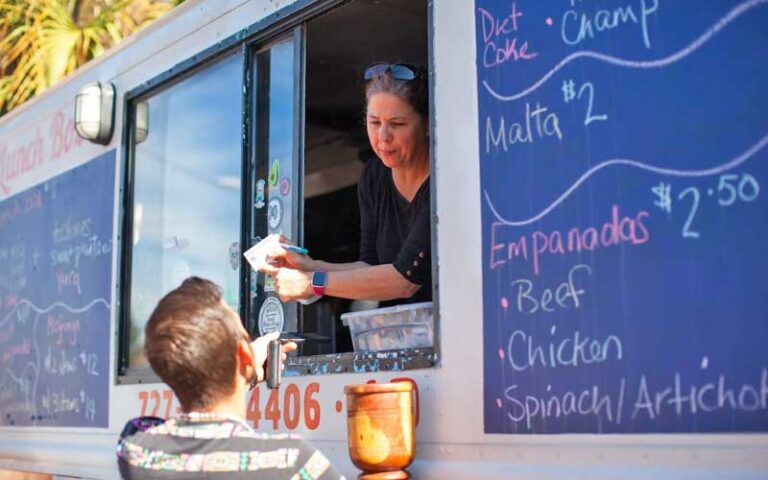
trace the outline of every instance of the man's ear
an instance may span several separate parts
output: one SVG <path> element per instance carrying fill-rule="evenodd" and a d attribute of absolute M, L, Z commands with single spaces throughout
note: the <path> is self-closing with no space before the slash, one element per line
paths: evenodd
<path fill-rule="evenodd" d="M 249 342 L 243 339 L 238 342 L 237 349 L 237 360 L 239 372 L 248 381 L 253 376 L 255 360 L 253 352 Z"/>

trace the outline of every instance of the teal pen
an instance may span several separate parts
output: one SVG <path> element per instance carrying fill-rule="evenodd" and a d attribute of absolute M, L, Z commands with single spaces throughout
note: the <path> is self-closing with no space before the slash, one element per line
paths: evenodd
<path fill-rule="evenodd" d="M 301 254 L 306 255 L 308 254 L 308 250 L 305 248 L 293 245 L 288 244 L 280 243 L 280 246 L 285 249 L 291 251 Z"/>

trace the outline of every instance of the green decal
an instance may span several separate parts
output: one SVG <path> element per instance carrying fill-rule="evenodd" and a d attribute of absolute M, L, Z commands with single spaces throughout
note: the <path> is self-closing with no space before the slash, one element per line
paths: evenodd
<path fill-rule="evenodd" d="M 275 159 L 269 173 L 268 182 L 270 186 L 276 186 L 278 182 L 279 170 L 279 159 Z"/>

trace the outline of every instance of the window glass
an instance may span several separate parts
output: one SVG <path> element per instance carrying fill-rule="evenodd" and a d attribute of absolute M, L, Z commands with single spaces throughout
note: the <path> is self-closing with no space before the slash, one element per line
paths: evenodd
<path fill-rule="evenodd" d="M 242 57 L 236 55 L 198 72 L 160 92 L 133 104 L 135 116 L 133 161 L 134 167 L 132 248 L 130 270 L 130 331 L 128 368 L 147 367 L 143 353 L 144 327 L 151 312 L 161 297 L 191 275 L 207 278 L 222 286 L 225 300 L 233 309 L 238 310 L 239 294 L 239 248 L 241 209 L 241 185 Z"/>
<path fill-rule="evenodd" d="M 293 37 L 289 37 L 257 53 L 252 66 L 255 83 L 254 135 L 255 143 L 253 165 L 255 192 L 252 213 L 252 244 L 269 234 L 282 234 L 289 238 L 297 238 L 295 200 L 298 187 L 295 124 L 295 62 Z M 273 279 L 252 271 L 251 308 L 254 326 L 252 330 L 256 336 L 275 331 L 296 331 L 296 305 L 281 304 L 275 290 Z M 262 283 L 258 284 L 258 278 L 263 279 Z"/>

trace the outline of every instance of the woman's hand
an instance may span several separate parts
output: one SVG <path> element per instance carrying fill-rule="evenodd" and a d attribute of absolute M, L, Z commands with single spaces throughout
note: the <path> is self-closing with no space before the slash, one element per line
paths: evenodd
<path fill-rule="evenodd" d="M 290 240 L 280 234 L 279 241 L 272 244 L 266 254 L 268 264 L 263 267 L 261 271 L 275 276 L 280 268 L 288 268 L 305 271 L 311 271 L 316 270 L 313 268 L 314 260 L 308 255 L 302 254 L 283 248 L 281 244 L 291 244 Z"/>
<path fill-rule="evenodd" d="M 314 261 L 309 255 L 302 254 L 292 251 L 283 249 L 283 254 L 279 257 L 283 263 L 282 267 L 290 268 L 307 272 L 314 270 L 312 265 Z"/>
<path fill-rule="evenodd" d="M 314 295 L 314 291 L 311 285 L 312 272 L 307 272 L 290 268 L 279 268 L 274 276 L 275 278 L 275 288 L 282 302 L 284 302 L 310 298 Z"/>

